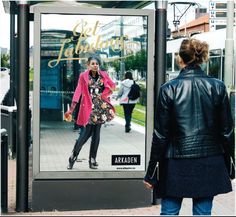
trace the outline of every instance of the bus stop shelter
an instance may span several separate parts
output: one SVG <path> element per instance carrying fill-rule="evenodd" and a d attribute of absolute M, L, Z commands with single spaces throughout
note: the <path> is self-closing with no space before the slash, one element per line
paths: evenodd
<path fill-rule="evenodd" d="M 151 204 L 152 200 L 152 196 L 149 191 L 143 189 L 142 178 L 146 168 L 150 150 L 151 132 L 153 128 L 151 119 L 155 114 L 154 110 L 160 85 L 165 81 L 165 59 L 166 37 L 166 15 L 167 1 L 155 1 L 155 10 L 149 14 L 149 11 L 142 11 L 143 7 L 153 1 L 82 1 L 64 2 L 50 1 L 45 3 L 45 1 L 3 1 L 5 11 L 10 14 L 11 27 L 10 30 L 10 98 L 13 106 L 16 99 L 17 109 L 16 145 L 17 173 L 16 202 L 16 210 L 19 212 L 24 212 L 28 210 L 29 202 L 28 188 L 29 184 L 29 137 L 28 139 L 29 125 L 28 118 L 30 113 L 29 108 L 29 33 L 30 35 L 29 23 L 34 21 L 34 35 L 36 42 L 34 48 L 38 57 L 39 61 L 35 60 L 34 69 L 42 67 L 40 61 L 40 42 L 41 22 L 44 16 L 55 13 L 62 14 L 83 14 L 87 16 L 92 15 L 106 15 L 112 17 L 117 11 L 121 17 L 126 16 L 145 16 L 149 18 L 148 40 L 149 46 L 147 50 L 149 57 L 148 68 L 153 77 L 150 82 L 148 94 L 150 101 L 147 102 L 147 112 L 151 113 L 147 117 L 147 121 L 149 125 L 146 130 L 145 159 L 143 163 L 144 169 L 137 173 L 127 171 L 116 173 L 121 175 L 111 176 L 112 172 L 103 171 L 97 176 L 87 172 L 82 173 L 82 178 L 78 176 L 79 173 L 69 174 L 67 179 L 67 172 L 62 171 L 57 177 L 57 173 L 45 173 L 41 170 L 41 166 L 36 163 L 41 162 L 40 153 L 41 149 L 39 148 L 34 157 L 34 161 L 37 167 L 34 171 L 34 176 L 31 181 L 33 186 L 32 197 L 33 210 L 51 210 L 56 209 L 60 210 L 87 209 L 94 209 L 98 208 L 103 204 L 104 208 L 109 208 L 132 207 L 143 205 Z M 49 127 L 41 123 L 39 118 L 40 110 L 37 108 L 33 110 L 33 118 L 36 124 L 35 128 L 39 130 L 32 133 L 41 132 L 39 128 L 39 123 L 45 128 Z M 35 72 L 36 82 L 33 90 L 40 89 L 39 84 L 40 78 Z M 33 145 L 42 141 L 39 134 L 33 136 L 34 140 Z M 96 196 L 96 200 L 89 204 L 90 200 Z M 34 98 L 34 104 L 40 103 Z M 130 8 L 133 14 L 128 14 Z M 38 97 L 37 92 L 33 98 Z M 151 49 L 151 43 L 155 44 Z M 79 184 L 80 188 L 76 188 Z M 48 204 L 47 208 L 44 204 Z"/>

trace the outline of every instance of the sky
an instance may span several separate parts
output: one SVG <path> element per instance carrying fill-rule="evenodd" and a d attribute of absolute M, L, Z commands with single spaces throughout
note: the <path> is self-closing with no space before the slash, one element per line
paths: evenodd
<path fill-rule="evenodd" d="M 0 47 L 9 49 L 10 45 L 10 39 L 9 41 L 10 35 L 10 16 L 4 12 L 2 0 L 0 2 Z M 186 23 L 189 22 L 194 19 L 194 13 L 196 6 L 195 7 L 191 7 L 181 19 L 180 22 L 180 26 L 182 26 Z M 169 0 L 168 2 L 167 15 L 167 19 L 171 30 L 174 30 L 173 21 L 173 8 L 174 7 L 169 4 L 174 1 L 173 0 Z M 206 7 L 208 10 L 209 0 L 193 0 L 192 2 L 198 3 L 202 7 Z M 56 28 L 56 24 L 66 26 L 68 22 L 64 21 L 60 22 L 59 20 L 55 25 L 55 21 L 53 24 L 50 20 L 48 22 L 48 26 L 52 26 L 54 25 Z M 181 15 L 180 11 L 185 11 L 187 5 L 178 5 L 178 9 L 176 11 L 177 14 Z M 33 35 L 32 33 L 33 29 L 33 25 L 31 21 L 30 30 L 31 30 L 30 37 L 30 47 L 33 43 Z M 180 0 L 177 2 L 179 2 L 184 0 Z M 150 7 L 148 8 L 153 8 L 151 7 Z"/>

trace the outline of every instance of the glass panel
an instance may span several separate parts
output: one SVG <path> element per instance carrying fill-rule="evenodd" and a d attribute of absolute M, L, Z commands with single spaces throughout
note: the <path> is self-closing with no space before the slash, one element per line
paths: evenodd
<path fill-rule="evenodd" d="M 166 53 L 166 71 L 172 71 L 172 53 L 168 53 L 167 55 Z"/>
<path fill-rule="evenodd" d="M 147 16 L 86 15 L 46 14 L 42 14 L 41 19 L 41 49 L 40 92 L 40 171 L 67 171 L 68 159 L 72 152 L 75 143 L 78 139 L 82 130 L 74 121 L 68 122 L 64 120 L 64 113 L 68 110 L 75 92 L 80 74 L 87 70 L 87 60 L 91 55 L 95 55 L 100 58 L 102 63 L 100 69 L 106 71 L 112 81 L 116 83 L 116 88 L 113 93 L 109 97 L 111 104 L 116 108 L 116 115 L 114 119 L 109 122 L 102 123 L 100 137 L 94 130 L 91 137 L 84 144 L 75 162 L 73 169 L 68 171 L 145 171 L 145 143 L 146 121 L 146 109 L 147 93 L 146 89 L 147 73 Z M 117 98 L 118 91 L 120 90 L 126 72 L 131 72 L 133 79 L 141 86 L 141 95 L 133 110 L 131 122 L 131 130 L 129 133 L 125 132 L 125 124 L 129 122 L 130 115 L 126 113 L 126 122 L 124 116 L 123 107 Z M 89 156 L 96 147 L 99 144 L 96 155 L 98 165 L 96 170 L 89 167 Z M 88 83 L 84 83 L 82 88 L 88 91 Z M 91 138 L 94 142 L 90 150 Z M 73 118 L 77 120 L 76 114 L 73 114 Z M 86 117 L 84 112 L 81 117 Z"/>
<path fill-rule="evenodd" d="M 207 72 L 207 63 L 202 63 L 201 66 L 202 70 L 205 72 Z"/>
<path fill-rule="evenodd" d="M 175 53 L 174 66 L 174 71 L 177 72 L 180 70 L 179 64 L 177 62 L 177 57 L 178 53 Z"/>
<path fill-rule="evenodd" d="M 225 73 L 224 72 L 225 66 L 224 68 L 225 62 L 225 56 L 223 56 L 222 59 L 222 71 L 221 80 L 224 80 Z"/>
<path fill-rule="evenodd" d="M 235 91 L 231 91 L 233 92 L 230 92 L 229 96 L 231 111 L 233 120 L 235 123 Z"/>
<path fill-rule="evenodd" d="M 215 56 L 220 56 L 221 54 L 221 50 L 219 49 L 213 49 L 215 50 L 210 50 L 210 57 Z"/>
<path fill-rule="evenodd" d="M 221 59 L 220 57 L 213 57 L 215 58 L 210 58 L 209 61 L 209 75 L 216 78 L 220 79 L 220 76 L 221 62 L 220 63 Z"/>

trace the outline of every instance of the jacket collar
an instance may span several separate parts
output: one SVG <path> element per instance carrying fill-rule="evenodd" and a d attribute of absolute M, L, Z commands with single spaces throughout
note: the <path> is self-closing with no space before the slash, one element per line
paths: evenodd
<path fill-rule="evenodd" d="M 84 78 L 87 83 L 88 83 L 89 79 L 89 76 L 90 70 L 87 69 L 84 73 Z M 99 76 L 100 74 L 103 78 L 103 72 L 99 70 L 98 73 Z"/>
<path fill-rule="evenodd" d="M 201 76 L 207 76 L 207 74 L 202 70 L 200 66 L 196 65 L 189 65 L 191 66 L 187 66 L 182 69 L 181 70 L 178 76 L 178 78 L 185 77 Z"/>

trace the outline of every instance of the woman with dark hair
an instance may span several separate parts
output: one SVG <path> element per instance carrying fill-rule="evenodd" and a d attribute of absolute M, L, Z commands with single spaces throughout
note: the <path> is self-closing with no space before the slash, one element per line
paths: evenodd
<path fill-rule="evenodd" d="M 125 119 L 125 132 L 128 133 L 129 133 L 131 129 L 131 125 L 132 113 L 138 100 L 139 99 L 134 100 L 130 100 L 128 97 L 129 92 L 131 88 L 131 87 L 134 83 L 133 77 L 131 71 L 130 73 L 129 71 L 125 73 L 125 79 L 121 82 L 121 86 L 119 90 L 117 98 L 120 98 L 120 105 L 124 106 L 123 107 Z"/>
<path fill-rule="evenodd" d="M 156 126 L 154 130 L 150 158 L 149 163 L 144 181 L 145 186 L 151 190 L 155 185 L 156 192 L 161 199 L 161 215 L 178 215 L 181 208 L 183 198 L 192 198 L 193 205 L 192 212 L 193 215 L 211 215 L 214 196 L 232 191 L 231 181 L 225 165 L 224 156 L 224 152 L 228 152 L 235 163 L 235 152 L 234 129 L 228 97 L 224 83 L 217 79 L 210 77 L 201 69 L 200 64 L 208 60 L 208 44 L 195 39 L 184 39 L 180 47 L 178 60 L 181 70 L 178 77 L 162 85 L 159 92 L 159 97 L 157 105 Z M 159 180 L 154 180 L 154 174 L 159 164 Z"/>
<path fill-rule="evenodd" d="M 99 69 L 100 64 L 100 60 L 96 56 L 88 57 L 87 67 L 89 68 L 86 71 L 80 74 L 78 84 L 72 99 L 71 107 L 65 114 L 65 119 L 71 119 L 71 115 L 76 106 L 77 103 L 80 103 L 76 124 L 80 126 L 80 135 L 75 144 L 71 155 L 69 158 L 69 164 L 67 169 L 72 169 L 75 162 L 83 146 L 91 136 L 92 137 L 91 142 L 89 158 L 89 167 L 92 169 L 97 169 L 98 165 L 96 160 L 97 152 L 100 140 L 100 132 L 102 124 L 113 119 L 115 112 L 114 107 L 110 103 L 110 96 L 115 88 L 115 84 L 106 72 Z"/>

